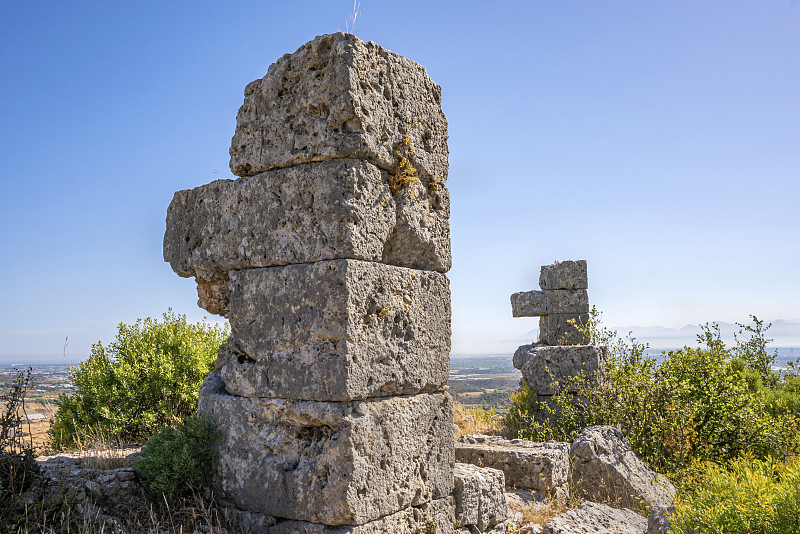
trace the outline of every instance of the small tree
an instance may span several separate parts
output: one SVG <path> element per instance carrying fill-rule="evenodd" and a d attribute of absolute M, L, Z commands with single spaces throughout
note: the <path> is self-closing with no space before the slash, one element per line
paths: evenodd
<path fill-rule="evenodd" d="M 150 318 L 139 320 L 133 325 L 120 324 L 116 338 L 107 348 L 99 342 L 93 346 L 90 356 L 76 368 L 70 368 L 70 378 L 76 388 L 73 394 L 60 396 L 52 427 L 54 444 L 57 448 L 70 447 L 98 436 L 107 439 L 140 442 L 160 427 L 192 414 L 196 411 L 200 383 L 210 372 L 219 347 L 228 337 L 228 328 L 206 323 L 188 324 L 185 315 L 177 315 L 170 309 L 163 317 L 163 322 Z"/>

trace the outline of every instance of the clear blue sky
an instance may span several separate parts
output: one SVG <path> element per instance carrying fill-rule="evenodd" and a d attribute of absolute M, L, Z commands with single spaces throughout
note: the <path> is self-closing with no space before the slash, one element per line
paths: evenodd
<path fill-rule="evenodd" d="M 796 0 L 622 1 L 394 2 L 364 0 L 357 35 L 420 62 L 443 89 L 444 109 L 449 121 L 454 352 L 487 352 L 535 327 L 535 319 L 511 319 L 510 293 L 537 288 L 539 266 L 556 260 L 584 258 L 589 261 L 590 299 L 604 312 L 608 325 L 679 325 L 709 321 L 744 321 L 750 312 L 767 319 L 800 319 L 800 246 L 800 5 Z M 159 315 L 169 307 L 198 320 L 206 314 L 197 307 L 194 281 L 177 277 L 161 258 L 165 213 L 174 191 L 229 176 L 228 150 L 245 84 L 264 75 L 270 63 L 318 35 L 343 29 L 353 4 L 348 0 L 280 2 L 144 2 L 3 2 L 0 8 L 0 171 L 3 185 L 0 338 L 0 361 L 60 357 L 66 335 L 72 361 L 86 356 L 93 342 L 112 340 L 118 322 Z"/>

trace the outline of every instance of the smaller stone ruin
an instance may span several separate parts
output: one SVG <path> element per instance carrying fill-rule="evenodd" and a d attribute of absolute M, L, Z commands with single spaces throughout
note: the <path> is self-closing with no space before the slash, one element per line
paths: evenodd
<path fill-rule="evenodd" d="M 585 260 L 555 262 L 551 265 L 542 266 L 539 282 L 541 290 L 515 293 L 511 296 L 512 312 L 514 317 L 540 316 L 539 342 L 519 347 L 513 356 L 513 365 L 522 372 L 522 382 L 531 389 L 539 403 L 545 403 L 553 409 L 557 408 L 552 401 L 552 396 L 566 388 L 573 388 L 570 379 L 581 374 L 589 379 L 597 378 L 606 360 L 606 347 L 588 345 L 589 337 L 585 327 L 589 320 L 589 313 L 587 264 Z M 542 411 L 540 415 L 546 419 L 546 412 Z"/>

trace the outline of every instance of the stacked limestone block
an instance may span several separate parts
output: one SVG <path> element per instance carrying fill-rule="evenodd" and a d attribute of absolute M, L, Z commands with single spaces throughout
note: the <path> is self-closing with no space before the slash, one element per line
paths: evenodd
<path fill-rule="evenodd" d="M 447 123 L 441 108 L 441 91 L 420 65 L 351 35 L 339 33 L 318 37 L 270 66 L 266 76 L 247 85 L 231 148 L 231 168 L 238 180 L 221 180 L 190 190 L 177 192 L 168 211 L 164 255 L 178 275 L 197 279 L 200 306 L 229 318 L 232 332 L 200 392 L 200 412 L 209 414 L 221 432 L 220 465 L 214 484 L 222 498 L 276 533 L 416 533 L 435 523 L 439 532 L 452 532 L 454 521 L 452 399 L 446 391 L 450 343 L 450 292 L 445 273 L 450 267 Z"/>
<path fill-rule="evenodd" d="M 559 262 L 541 267 L 540 282 L 541 290 L 516 293 L 511 296 L 512 312 L 514 317 L 540 316 L 540 336 L 537 343 L 519 347 L 514 355 L 513 364 L 523 375 L 522 381 L 528 385 L 540 403 L 545 403 L 552 409 L 557 409 L 551 397 L 564 389 L 574 394 L 574 383 L 569 382 L 572 377 L 582 375 L 589 379 L 596 379 L 605 364 L 606 358 L 605 347 L 588 345 L 588 336 L 580 327 L 588 323 L 589 313 L 587 264 L 585 260 Z"/>

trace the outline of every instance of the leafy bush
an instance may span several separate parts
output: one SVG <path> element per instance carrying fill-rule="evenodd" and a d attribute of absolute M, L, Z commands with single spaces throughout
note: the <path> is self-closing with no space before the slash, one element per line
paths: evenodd
<path fill-rule="evenodd" d="M 162 427 L 144 447 L 134 468 L 141 478 L 150 498 L 158 502 L 163 502 L 164 497 L 169 502 L 176 502 L 179 498 L 192 496 L 210 486 L 211 478 L 218 458 L 213 449 L 213 443 L 217 438 L 217 434 L 211 421 L 206 416 L 191 416 L 175 426 Z"/>
<path fill-rule="evenodd" d="M 771 459 L 759 460 L 749 455 L 730 462 L 726 468 L 710 462 L 699 465 L 691 481 L 679 495 L 676 504 L 676 517 L 673 521 L 674 532 L 701 532 L 735 534 L 748 534 L 754 532 L 769 534 L 800 534 L 800 458 L 794 458 L 785 462 L 777 462 Z"/>
<path fill-rule="evenodd" d="M 185 315 L 177 315 L 170 309 L 163 317 L 163 322 L 148 318 L 132 325 L 120 324 L 116 338 L 107 348 L 99 342 L 93 346 L 90 356 L 76 368 L 70 368 L 70 379 L 76 388 L 73 394 L 60 396 L 52 427 L 54 444 L 58 448 L 69 447 L 84 443 L 93 436 L 103 436 L 107 439 L 125 441 L 142 441 L 157 429 L 196 412 L 199 385 L 212 369 L 218 348 L 227 338 L 229 328 L 205 323 L 187 324 Z"/>
<path fill-rule="evenodd" d="M 634 339 L 622 340 L 615 333 L 599 326 L 599 314 L 594 310 L 588 327 L 592 344 L 608 346 L 609 363 L 599 376 L 592 379 L 582 376 L 575 377 L 547 404 L 524 386 L 513 399 L 513 404 L 504 422 L 507 427 L 528 439 L 572 441 L 584 427 L 597 424 L 619 426 L 630 441 L 636 453 L 657 470 L 670 473 L 684 469 L 697 460 L 724 462 L 749 451 L 761 459 L 771 455 L 781 458 L 798 450 L 797 438 L 800 400 L 788 387 L 795 380 L 789 375 L 778 375 L 771 370 L 772 358 L 767 355 L 763 324 L 754 317 L 755 326 L 742 330 L 751 334 L 748 340 L 737 339 L 737 346 L 730 350 L 721 342 L 717 325 L 706 325 L 695 349 L 689 347 L 665 353 L 660 367 L 654 358 L 645 356 L 646 345 L 637 344 Z"/>

